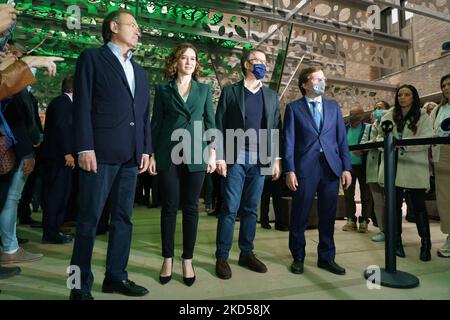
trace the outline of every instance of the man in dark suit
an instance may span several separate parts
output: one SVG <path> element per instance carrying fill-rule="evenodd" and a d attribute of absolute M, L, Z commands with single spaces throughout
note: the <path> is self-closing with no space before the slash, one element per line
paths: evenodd
<path fill-rule="evenodd" d="M 284 117 L 283 135 L 284 139 L 284 172 L 286 172 L 286 184 L 293 193 L 293 200 L 290 223 L 289 247 L 294 260 L 291 266 L 291 272 L 298 274 L 303 273 L 303 264 L 305 256 L 305 233 L 312 204 L 316 193 L 318 198 L 319 235 L 318 256 L 318 266 L 336 274 L 344 275 L 346 270 L 335 263 L 335 247 L 333 237 L 340 177 L 346 190 L 351 183 L 351 166 L 344 122 L 339 105 L 336 101 L 322 98 L 326 86 L 324 73 L 320 67 L 311 67 L 300 71 L 299 86 L 304 97 L 287 105 Z"/>
<path fill-rule="evenodd" d="M 72 120 L 73 107 L 72 103 L 73 95 L 73 80 L 70 78 L 64 78 L 62 85 L 62 94 L 51 101 L 46 110 L 46 123 L 44 133 L 43 154 L 46 164 L 44 195 L 43 222 L 43 234 L 42 243 L 62 244 L 71 242 L 73 237 L 69 234 L 60 233 L 60 228 L 64 221 L 64 217 L 68 214 L 69 209 L 69 202 L 72 191 L 72 177 L 75 166 L 72 137 L 73 133 Z"/>
<path fill-rule="evenodd" d="M 135 48 L 141 34 L 140 29 L 131 12 L 124 10 L 118 10 L 111 13 L 104 19 L 102 33 L 105 45 L 100 48 L 85 50 L 80 56 L 77 63 L 74 90 L 74 104 L 73 125 L 76 130 L 74 141 L 74 150 L 78 155 L 78 162 L 81 169 L 79 175 L 79 201 L 81 209 L 78 213 L 77 230 L 71 262 L 72 267 L 79 266 L 81 273 L 81 287 L 72 289 L 70 298 L 76 300 L 93 300 L 90 292 L 93 284 L 93 275 L 91 271 L 91 260 L 97 226 L 108 196 L 111 192 L 112 209 L 105 276 L 101 290 L 106 293 L 115 292 L 130 296 L 144 296 L 149 291 L 129 280 L 126 271 L 130 250 L 132 227 L 131 219 L 137 175 L 147 170 L 149 163 L 149 156 L 152 152 L 149 113 L 149 88 L 146 72 L 132 58 L 131 50 Z"/>
<path fill-rule="evenodd" d="M 274 180 L 279 179 L 281 168 L 280 159 L 275 160 L 272 143 L 273 138 L 280 127 L 279 101 L 276 93 L 263 85 L 261 81 L 266 73 L 266 58 L 265 53 L 257 49 L 244 51 L 241 61 L 241 68 L 245 78 L 240 82 L 224 87 L 218 105 L 216 115 L 216 127 L 224 136 L 224 144 L 219 146 L 217 172 L 224 177 L 221 184 L 222 192 L 222 207 L 218 219 L 216 246 L 216 275 L 222 279 L 230 279 L 232 274 L 230 267 L 227 261 L 232 244 L 235 220 L 241 203 L 241 208 L 239 245 L 241 252 L 239 259 L 239 265 L 246 267 L 253 271 L 263 273 L 267 272 L 267 268 L 253 253 L 253 245 L 256 229 L 257 208 L 263 190 L 264 180 L 261 164 L 271 164 L 269 172 Z M 238 144 L 234 143 L 235 136 L 227 138 L 226 134 L 230 129 L 238 135 L 239 131 L 248 133 L 249 139 L 238 139 Z M 260 135 L 262 129 L 268 129 L 267 142 Z M 267 150 L 267 158 L 263 150 Z"/>

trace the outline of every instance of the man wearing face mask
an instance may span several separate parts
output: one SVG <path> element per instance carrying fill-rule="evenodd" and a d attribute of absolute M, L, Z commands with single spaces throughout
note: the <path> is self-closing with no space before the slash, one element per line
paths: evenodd
<path fill-rule="evenodd" d="M 261 274 L 267 272 L 267 267 L 253 254 L 253 243 L 256 230 L 257 208 L 261 198 L 265 177 L 261 174 L 262 166 L 266 161 L 259 152 L 267 147 L 267 154 L 271 160 L 269 164 L 272 169 L 272 180 L 278 179 L 281 171 L 280 159 L 272 154 L 271 141 L 275 131 L 280 129 L 279 101 L 276 93 L 262 84 L 262 80 L 266 73 L 266 58 L 265 53 L 257 49 L 252 49 L 244 52 L 241 61 L 241 68 L 245 78 L 240 82 L 224 87 L 218 105 L 216 115 L 216 128 L 222 132 L 224 139 L 224 145 L 218 145 L 217 162 L 217 171 L 219 175 L 223 176 L 221 185 L 223 202 L 218 219 L 216 246 L 216 274 L 220 279 L 230 279 L 232 274 L 227 261 L 232 244 L 235 220 L 241 203 L 239 246 L 241 251 L 238 264 Z M 230 129 L 234 132 L 242 131 L 255 133 L 255 139 L 246 139 L 242 146 L 239 142 L 235 144 L 233 140 L 227 141 L 226 132 Z M 267 129 L 268 135 L 267 142 L 256 138 L 261 129 Z"/>
<path fill-rule="evenodd" d="M 339 105 L 336 101 L 323 98 L 326 85 L 326 80 L 321 67 L 309 67 L 301 71 L 299 77 L 299 87 L 304 97 L 287 105 L 284 117 L 283 137 L 284 141 L 284 171 L 286 175 L 286 184 L 293 193 L 293 197 L 290 223 L 289 246 L 294 261 L 291 265 L 291 271 L 295 274 L 301 274 L 304 270 L 305 249 L 306 243 L 305 232 L 314 198 L 317 192 L 318 213 L 319 223 L 318 267 L 339 275 L 344 275 L 346 270 L 335 262 L 335 255 L 336 251 L 333 237 L 340 178 L 345 190 L 351 185 L 351 164 L 344 122 Z"/>
<path fill-rule="evenodd" d="M 350 231 L 357 230 L 362 233 L 367 233 L 368 229 L 369 217 L 371 217 L 373 208 L 371 192 L 366 183 L 365 164 L 367 154 L 359 150 L 349 152 L 352 166 L 352 183 L 348 189 L 344 191 L 345 201 L 345 209 L 347 222 L 343 227 L 342 231 Z M 351 145 L 356 145 L 360 144 L 366 127 L 366 123 L 362 121 L 362 117 L 365 111 L 360 107 L 353 107 L 350 111 L 350 122 L 346 128 L 348 144 Z M 358 219 L 359 225 L 357 229 L 356 220 L 357 222 L 356 213 L 355 192 L 356 180 L 359 180 L 361 202 L 362 208 L 361 215 Z"/>

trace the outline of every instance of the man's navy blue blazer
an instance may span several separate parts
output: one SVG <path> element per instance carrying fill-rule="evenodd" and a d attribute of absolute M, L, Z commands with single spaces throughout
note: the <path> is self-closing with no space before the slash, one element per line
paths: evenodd
<path fill-rule="evenodd" d="M 66 94 L 62 94 L 51 101 L 47 108 L 46 113 L 44 135 L 44 139 L 42 149 L 42 153 L 43 157 L 53 162 L 56 162 L 64 166 L 65 164 L 65 160 L 64 156 L 68 154 L 73 154 L 73 146 L 72 140 L 73 136 L 72 115 L 72 109 L 73 105 L 70 97 Z"/>
<path fill-rule="evenodd" d="M 97 162 L 105 164 L 122 164 L 134 158 L 138 166 L 143 153 L 152 154 L 151 134 L 149 114 L 149 107 L 150 95 L 147 75 L 143 68 L 131 59 L 135 77 L 135 94 L 133 98 L 124 70 L 117 58 L 105 44 L 101 48 L 89 49 L 82 52 L 77 62 L 74 84 L 73 124 L 74 138 L 74 149 L 75 153 L 88 150 L 95 150 Z"/>
<path fill-rule="evenodd" d="M 323 123 L 320 132 L 317 128 L 305 98 L 302 98 L 287 105 L 285 112 L 284 119 L 283 135 L 284 139 L 284 172 L 295 172 L 298 178 L 305 178 L 314 173 L 314 168 L 319 164 L 320 150 L 322 149 L 325 157 L 331 169 L 336 176 L 339 178 L 344 170 L 351 171 L 351 164 L 345 126 L 339 105 L 335 100 L 329 100 L 322 97 L 323 110 Z"/>

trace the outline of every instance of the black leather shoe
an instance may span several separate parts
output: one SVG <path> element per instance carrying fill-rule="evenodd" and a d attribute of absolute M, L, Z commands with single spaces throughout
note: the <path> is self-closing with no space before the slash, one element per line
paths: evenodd
<path fill-rule="evenodd" d="M 20 274 L 21 270 L 20 267 L 4 267 L 0 266 L 0 279 L 6 279 L 16 275 Z"/>
<path fill-rule="evenodd" d="M 24 244 L 29 242 L 29 239 L 21 238 L 17 237 L 18 243 L 19 245 Z"/>
<path fill-rule="evenodd" d="M 271 229 L 272 228 L 270 224 L 268 222 L 267 224 L 265 223 L 260 225 L 262 226 L 261 227 L 265 229 Z"/>
<path fill-rule="evenodd" d="M 346 272 L 344 268 L 341 267 L 333 260 L 330 261 L 318 260 L 317 265 L 318 267 L 326 270 L 332 273 L 339 275 L 345 275 Z"/>
<path fill-rule="evenodd" d="M 72 290 L 70 296 L 69 300 L 94 300 L 93 295 L 92 297 L 91 293 L 83 293 L 76 291 Z"/>
<path fill-rule="evenodd" d="M 396 249 L 396 256 L 403 258 L 406 257 L 403 246 L 401 240 L 397 242 Z"/>
<path fill-rule="evenodd" d="M 209 216 L 213 216 L 217 217 L 218 213 L 217 211 L 210 211 L 212 212 L 208 212 L 207 215 Z"/>
<path fill-rule="evenodd" d="M 279 225 L 275 224 L 275 230 L 282 231 L 284 232 L 289 231 L 289 227 L 284 225 Z"/>
<path fill-rule="evenodd" d="M 43 228 L 42 223 L 38 221 L 31 219 L 30 226 L 32 228 Z"/>
<path fill-rule="evenodd" d="M 42 243 L 45 244 L 66 244 L 71 242 L 73 237 L 65 235 L 61 233 L 59 233 L 53 236 L 47 236 L 47 235 L 42 237 Z"/>
<path fill-rule="evenodd" d="M 109 282 L 105 279 L 103 282 L 102 288 L 102 292 L 107 293 L 119 293 L 128 296 L 143 296 L 149 293 L 149 291 L 145 288 L 141 286 L 137 285 L 132 281 L 128 280 L 123 280 L 120 282 Z"/>
<path fill-rule="evenodd" d="M 170 275 L 168 276 L 161 276 L 160 274 L 159 279 L 160 283 L 164 285 L 165 284 L 166 284 L 172 279 L 173 263 L 173 257 L 172 259 L 172 270 Z M 164 267 L 164 264 L 163 265 Z"/>
<path fill-rule="evenodd" d="M 291 265 L 291 272 L 295 274 L 302 274 L 304 270 L 304 261 L 298 260 L 294 260 L 292 264 Z"/>

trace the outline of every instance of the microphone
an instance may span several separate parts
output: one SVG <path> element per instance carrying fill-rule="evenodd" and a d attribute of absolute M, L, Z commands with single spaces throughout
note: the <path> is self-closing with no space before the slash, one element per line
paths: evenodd
<path fill-rule="evenodd" d="M 443 120 L 441 124 L 441 129 L 444 131 L 449 131 L 450 129 L 450 118 L 447 118 Z"/>
<path fill-rule="evenodd" d="M 388 133 L 392 132 L 393 130 L 393 122 L 389 120 L 386 120 L 381 123 L 381 127 L 383 131 L 383 132 Z"/>

